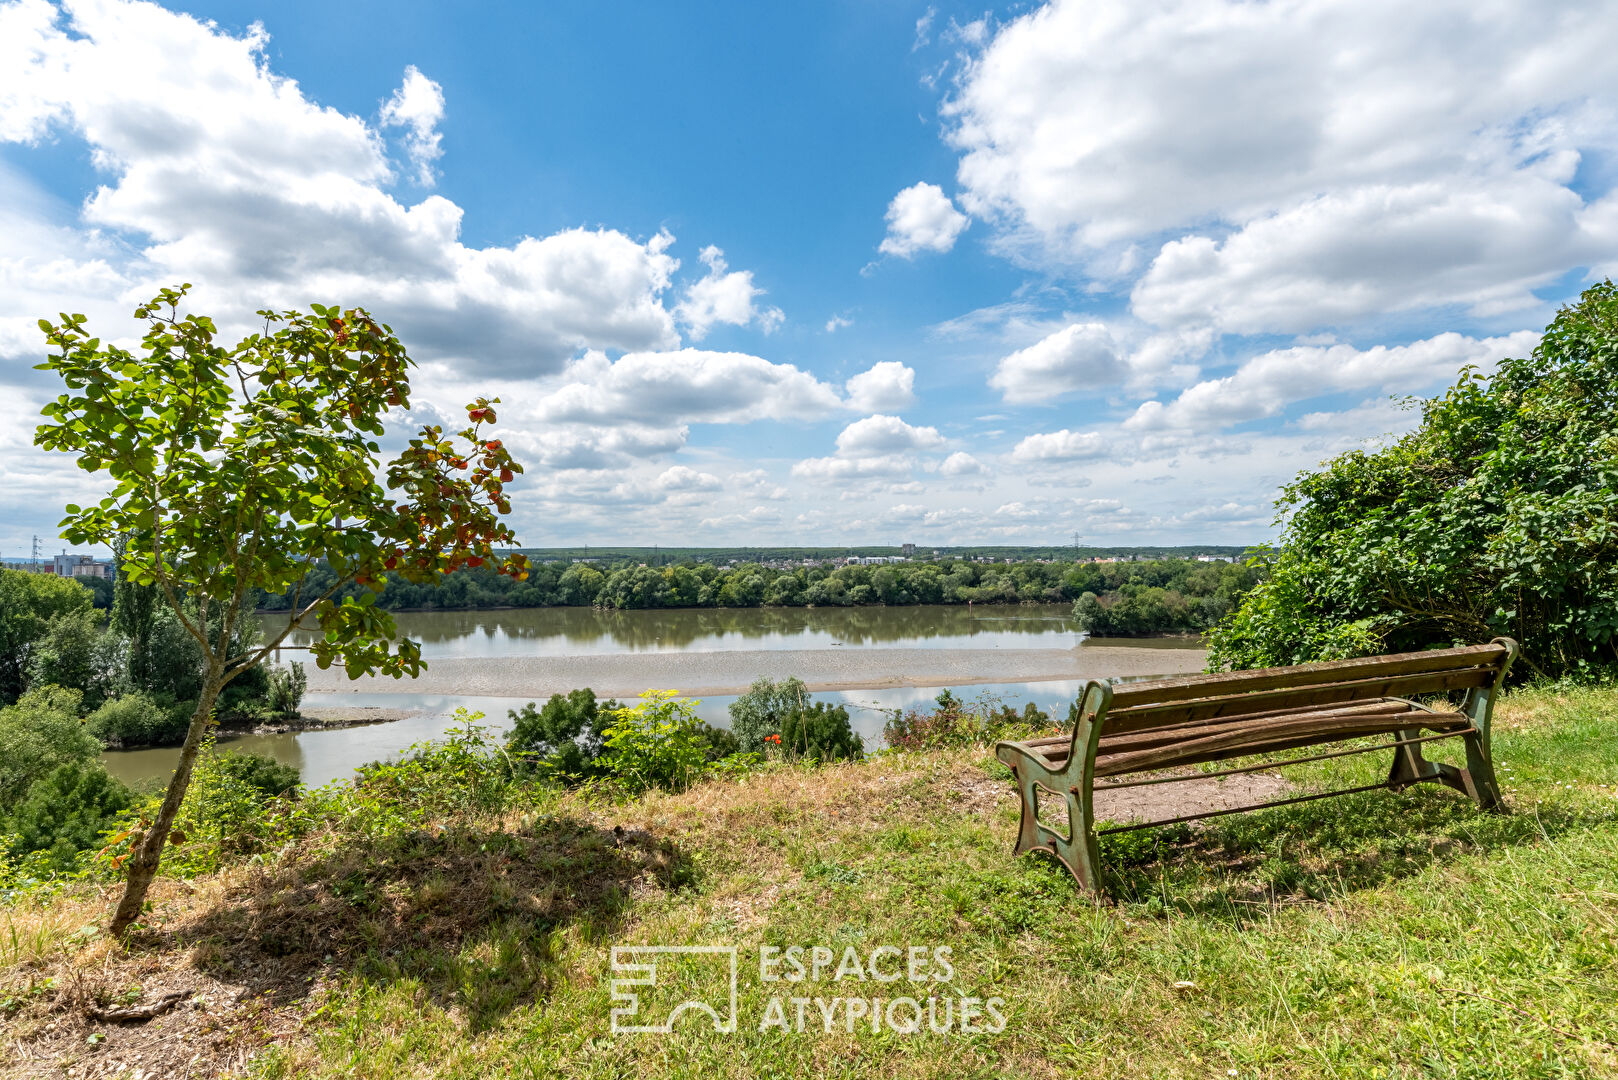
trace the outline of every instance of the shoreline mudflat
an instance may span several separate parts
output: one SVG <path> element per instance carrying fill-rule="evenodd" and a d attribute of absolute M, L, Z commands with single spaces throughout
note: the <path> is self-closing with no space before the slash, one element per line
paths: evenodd
<path fill-rule="evenodd" d="M 883 649 L 756 650 L 606 654 L 555 657 L 439 658 L 416 679 L 366 678 L 351 681 L 337 666 L 325 671 L 308 667 L 308 691 L 518 697 L 541 697 L 589 686 L 600 696 L 632 697 L 649 688 L 670 689 L 693 695 L 742 694 L 756 678 L 799 676 L 812 692 L 911 686 L 956 686 L 1196 673 L 1207 663 L 1205 650 L 1083 646 L 1071 649 Z"/>

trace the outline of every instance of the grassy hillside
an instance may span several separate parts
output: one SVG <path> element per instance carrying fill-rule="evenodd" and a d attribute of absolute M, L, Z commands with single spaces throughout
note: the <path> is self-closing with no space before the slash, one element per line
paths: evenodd
<path fill-rule="evenodd" d="M 616 805 L 528 785 L 442 798 L 391 790 L 373 819 L 356 812 L 210 874 L 161 880 L 147 926 L 127 950 L 95 935 L 113 893 L 82 885 L 0 908 L 0 998 L 6 1075 L 203 1075 L 393 1077 L 688 1076 L 1553 1077 L 1618 1075 L 1618 692 L 1584 691 L 1515 693 L 1500 708 L 1495 749 L 1513 813 L 1486 817 L 1443 788 L 1360 795 L 1121 838 L 1104 849 L 1120 902 L 1091 904 L 1048 862 L 1009 856 L 1017 809 L 1006 774 L 984 748 L 896 755 L 816 770 L 786 766 Z M 719 1035 L 708 1017 L 687 1013 L 672 1034 L 613 1035 L 612 947 L 643 944 L 739 947 L 738 1031 Z M 814 999 L 950 995 L 1002 999 L 1003 1031 L 904 1034 L 835 1012 L 830 1032 Z M 948 981 L 883 983 L 854 977 L 793 984 L 760 979 L 759 948 L 820 945 L 866 969 L 879 946 L 925 949 L 924 973 L 940 975 L 934 950 L 947 947 Z M 1297 788 L 1366 784 L 1386 773 L 1382 754 L 1287 769 Z M 643 994 L 647 1012 L 679 1001 L 668 981 L 678 974 L 698 994 L 714 989 L 702 957 L 685 957 Z M 87 1011 L 155 1001 L 175 990 L 194 995 L 151 1023 L 119 1025 L 87 1019 Z M 788 1028 L 759 1029 L 773 997 L 783 997 Z M 804 1032 L 797 1032 L 793 997 L 807 998 Z"/>

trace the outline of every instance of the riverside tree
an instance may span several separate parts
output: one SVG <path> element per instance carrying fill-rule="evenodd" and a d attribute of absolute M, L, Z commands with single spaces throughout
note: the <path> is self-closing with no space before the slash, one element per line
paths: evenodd
<path fill-rule="evenodd" d="M 1285 487 L 1279 503 L 1289 522 L 1270 574 L 1211 635 L 1213 666 L 1253 667 L 1483 641 L 1506 634 L 1522 643 L 1519 668 L 1525 675 L 1589 676 L 1618 663 L 1618 290 L 1609 280 L 1588 288 L 1577 302 L 1561 310 L 1530 357 L 1504 359 L 1491 375 L 1467 367 L 1448 391 L 1422 403 L 1418 429 L 1380 450 L 1347 452 Z"/>
<path fill-rule="evenodd" d="M 263 662 L 294 628 L 312 618 L 322 633 L 311 648 L 318 667 L 341 663 L 351 678 L 372 673 L 413 676 L 424 666 L 415 642 L 397 641 L 393 618 L 374 603 L 388 571 L 422 583 L 463 566 L 491 565 L 522 578 L 528 565 L 522 555 L 495 556 L 516 537 L 500 517 L 511 510 L 505 487 L 522 470 L 498 439 L 487 437 L 498 399 L 479 398 L 467 407 L 469 426 L 453 435 L 427 426 L 384 466 L 379 444 L 390 409 L 408 409 L 411 360 L 391 330 L 363 310 L 311 305 L 310 311 L 259 311 L 265 329 L 229 346 L 219 344 L 212 319 L 179 311 L 189 286 L 180 286 L 135 309 L 149 329 L 134 353 L 90 337 L 83 314 L 39 321 L 54 352 L 39 368 L 57 373 L 67 390 L 44 408 L 35 444 L 76 456 L 81 469 L 110 476 L 111 492 L 97 506 L 67 506 L 61 534 L 74 544 L 122 544 L 120 572 L 138 585 L 151 586 L 201 649 L 201 691 L 166 797 L 127 858 L 127 884 L 109 929 L 121 936 L 137 918 L 213 720 L 215 700 L 230 682 Z M 253 644 L 234 633 L 256 589 L 293 595 L 292 609 Z M 331 569 L 316 594 L 306 595 L 302 586 L 317 563 Z M 336 599 L 350 583 L 363 587 L 358 594 Z"/>

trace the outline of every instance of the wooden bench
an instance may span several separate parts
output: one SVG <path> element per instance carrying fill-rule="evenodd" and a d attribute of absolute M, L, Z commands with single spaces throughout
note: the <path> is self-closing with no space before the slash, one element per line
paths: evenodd
<path fill-rule="evenodd" d="M 1498 638 L 1485 645 L 1132 683 L 1088 682 L 1076 704 L 1077 721 L 1072 735 L 997 744 L 996 756 L 1013 770 L 1022 802 L 1016 854 L 1042 850 L 1058 857 L 1085 890 L 1102 894 L 1097 836 L 1386 787 L 1396 791 L 1423 781 L 1436 781 L 1465 793 L 1485 810 L 1499 811 L 1502 804 L 1490 757 L 1490 723 L 1494 701 L 1519 647 L 1512 639 Z M 1392 770 L 1384 783 L 1094 831 L 1094 791 L 1255 772 L 1289 763 L 1283 760 L 1211 772 L 1196 771 L 1124 782 L 1097 783 L 1098 779 L 1164 770 L 1381 735 L 1394 735 L 1393 741 L 1289 759 L 1296 762 L 1387 750 L 1393 752 Z M 1460 737 L 1465 745 L 1466 768 L 1425 760 L 1422 743 Z M 1039 821 L 1040 794 L 1066 802 L 1068 829 L 1066 837 Z M 1407 699 L 1464 690 L 1462 705 L 1428 707 Z"/>

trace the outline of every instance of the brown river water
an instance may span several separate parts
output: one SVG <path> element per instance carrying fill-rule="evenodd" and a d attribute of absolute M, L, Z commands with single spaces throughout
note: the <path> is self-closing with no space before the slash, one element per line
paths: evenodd
<path fill-rule="evenodd" d="M 581 684 L 629 698 L 650 685 L 701 693 L 697 713 L 713 724 L 728 725 L 727 706 L 755 675 L 802 674 L 817 698 L 848 706 L 852 724 L 872 748 L 879 745 L 885 710 L 926 705 L 946 686 L 965 698 L 988 697 L 1020 708 L 1028 700 L 1061 716 L 1089 676 L 1147 677 L 1200 670 L 1205 656 L 1198 640 L 1178 638 L 1088 640 L 1075 628 L 1067 605 L 978 605 L 812 609 L 689 609 L 610 612 L 576 608 L 398 614 L 400 634 L 419 641 L 430 668 L 422 680 L 349 682 L 339 672 L 309 669 L 311 688 L 304 701 L 305 713 L 361 710 L 403 717 L 392 722 L 327 731 L 233 737 L 225 742 L 232 749 L 262 753 L 300 769 L 306 784 L 318 785 L 346 777 L 365 762 L 396 756 L 411 744 L 443 735 L 457 707 L 483 712 L 491 727 L 507 727 L 507 710 Z M 174 765 L 176 748 L 106 752 L 108 769 L 128 783 L 151 785 L 163 782 Z M 280 661 L 300 660 L 308 636 L 293 635 Z"/>

